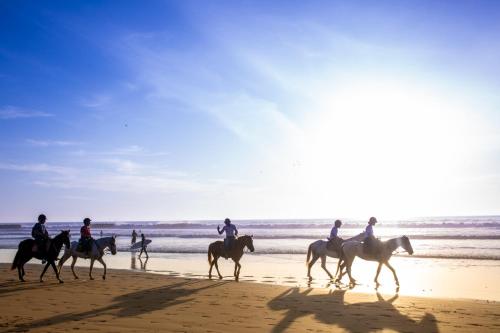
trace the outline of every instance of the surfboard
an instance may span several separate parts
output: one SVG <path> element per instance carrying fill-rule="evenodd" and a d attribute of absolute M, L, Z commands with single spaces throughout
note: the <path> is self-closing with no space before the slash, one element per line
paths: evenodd
<path fill-rule="evenodd" d="M 141 249 L 142 246 L 142 242 L 140 241 L 137 242 L 131 245 L 130 250 L 137 250 Z M 146 239 L 145 241 L 145 245 L 147 245 L 151 243 L 152 241 L 150 239 Z"/>

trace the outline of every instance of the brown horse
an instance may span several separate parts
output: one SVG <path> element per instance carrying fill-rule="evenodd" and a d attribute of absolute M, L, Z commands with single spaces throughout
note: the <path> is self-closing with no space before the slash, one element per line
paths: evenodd
<path fill-rule="evenodd" d="M 238 281 L 241 268 L 239 262 L 244 253 L 243 251 L 246 246 L 251 252 L 254 252 L 253 240 L 252 236 L 245 235 L 238 238 L 234 240 L 232 248 L 228 253 L 228 257 L 232 259 L 235 263 L 234 276 L 236 281 L 237 279 Z M 225 253 L 224 245 L 223 241 L 217 241 L 210 244 L 208 248 L 208 261 L 210 266 L 209 273 L 210 280 L 212 276 L 212 269 L 215 264 L 215 266 L 220 280 L 222 276 L 219 270 L 217 262 L 219 258 Z"/>

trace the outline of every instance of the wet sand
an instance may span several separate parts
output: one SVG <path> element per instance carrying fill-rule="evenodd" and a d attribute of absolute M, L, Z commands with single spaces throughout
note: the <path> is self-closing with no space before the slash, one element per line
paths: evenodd
<path fill-rule="evenodd" d="M 401 283 L 399 295 L 438 298 L 460 298 L 500 301 L 500 261 L 488 260 L 440 259 L 417 258 L 407 256 L 391 258 L 391 262 L 397 272 Z M 306 276 L 305 254 L 278 255 L 246 253 L 241 261 L 242 265 L 240 281 L 245 282 L 255 282 L 296 287 L 334 288 L 326 273 L 321 269 L 319 261 L 312 268 L 313 281 L 309 281 Z M 205 254 L 150 253 L 149 261 L 137 259 L 137 253 L 119 252 L 116 256 L 106 255 L 104 259 L 109 268 L 134 270 L 163 274 L 172 277 L 207 278 L 209 265 Z M 353 275 L 359 283 L 353 290 L 357 292 L 373 293 L 375 286 L 373 280 L 377 267 L 376 263 L 356 259 L 353 266 Z M 381 272 L 379 280 L 381 284 L 378 291 L 388 294 L 394 293 L 396 288 L 392 274 L 385 266 Z M 234 268 L 232 260 L 219 259 L 219 266 L 222 274 L 229 279 Z M 15 250 L 0 250 L 0 263 L 12 262 Z M 327 258 L 327 267 L 334 274 L 336 267 L 337 259 Z M 90 261 L 79 259 L 76 265 L 88 267 Z M 67 278 L 72 277 L 70 273 L 63 275 Z M 344 277 L 343 282 L 348 283 L 348 278 Z M 69 267 L 71 259 L 64 265 Z M 97 262 L 94 267 L 102 267 Z M 49 274 L 54 274 L 49 270 Z"/>
<path fill-rule="evenodd" d="M 37 282 L 42 265 L 27 265 L 27 283 L 17 282 L 15 272 L 9 270 L 9 266 L 3 263 L 0 267 L 0 332 L 28 331 L 33 332 L 89 331 L 98 332 L 139 332 L 143 331 L 176 332 L 303 332 L 311 331 L 366 332 L 384 331 L 411 332 L 498 332 L 500 328 L 500 304 L 496 302 L 412 297 L 393 294 L 359 293 L 339 289 L 301 288 L 268 284 L 185 278 L 126 270 L 108 270 L 108 280 L 101 280 L 102 269 L 95 270 L 95 281 L 87 280 L 87 268 L 78 268 L 79 280 L 73 280 L 68 267 L 64 267 L 63 275 L 66 281 L 63 285 L 56 282 L 53 273 L 49 271 L 43 284 Z"/>

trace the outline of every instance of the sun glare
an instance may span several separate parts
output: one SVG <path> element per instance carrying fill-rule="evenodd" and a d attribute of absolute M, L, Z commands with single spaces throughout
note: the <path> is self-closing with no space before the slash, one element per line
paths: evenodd
<path fill-rule="evenodd" d="M 305 123 L 300 181 L 305 189 L 310 189 L 309 197 L 323 204 L 337 202 L 350 207 L 346 213 L 357 215 L 381 210 L 383 206 L 393 214 L 401 214 L 408 202 L 416 202 L 437 193 L 441 184 L 452 181 L 458 170 L 466 142 L 463 138 L 464 120 L 456 115 L 461 113 L 450 99 L 416 85 L 364 81 L 346 85 L 339 89 L 332 89 L 331 94 L 321 93 L 320 112 L 311 112 Z"/>

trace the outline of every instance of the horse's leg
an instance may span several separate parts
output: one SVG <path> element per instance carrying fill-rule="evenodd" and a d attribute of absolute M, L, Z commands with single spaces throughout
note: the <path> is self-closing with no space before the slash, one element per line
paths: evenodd
<path fill-rule="evenodd" d="M 106 276 L 106 265 L 101 256 L 98 260 L 103 266 L 104 268 L 103 280 L 105 280 Z"/>
<path fill-rule="evenodd" d="M 336 270 L 335 277 L 337 277 L 335 282 L 338 283 L 340 283 L 343 276 L 344 274 L 345 276 L 345 272 L 343 272 L 346 266 L 345 260 L 341 259 L 339 259 Z"/>
<path fill-rule="evenodd" d="M 46 271 L 50 265 L 50 262 L 47 262 L 40 276 L 40 282 L 43 282 L 43 277 Z"/>
<path fill-rule="evenodd" d="M 24 278 L 23 278 L 25 274 L 24 271 L 24 266 L 25 262 L 24 261 L 20 261 L 18 264 L 18 271 L 19 279 L 21 282 L 25 282 Z"/>
<path fill-rule="evenodd" d="M 346 267 L 347 273 L 349 277 L 351 283 L 354 284 L 356 283 L 356 280 L 352 277 L 351 273 L 351 269 L 353 261 L 352 259 L 348 259 L 347 261 L 346 259 Z"/>
<path fill-rule="evenodd" d="M 74 269 L 75 264 L 77 260 L 77 256 L 74 255 L 72 259 L 71 268 L 73 274 L 75 279 L 78 279 L 78 277 L 75 272 Z"/>
<path fill-rule="evenodd" d="M 64 263 L 66 262 L 70 255 L 66 254 L 68 253 L 66 251 L 63 256 L 59 261 L 58 266 L 58 271 L 60 275 L 61 271 L 61 270 Z"/>
<path fill-rule="evenodd" d="M 394 276 L 395 280 L 397 286 L 399 286 L 399 282 L 395 269 L 390 265 L 388 261 L 386 261 L 385 264 L 392 272 Z"/>
<path fill-rule="evenodd" d="M 331 279 L 333 279 L 333 277 L 326 267 L 326 255 L 322 255 L 324 256 L 321 256 L 321 267 L 323 268 L 330 278 Z"/>
<path fill-rule="evenodd" d="M 237 261 L 235 261 L 234 275 L 236 282 L 238 279 L 238 265 L 239 265 Z"/>
<path fill-rule="evenodd" d="M 379 263 L 376 274 L 374 281 L 376 283 L 377 287 L 381 284 L 378 283 L 378 277 L 380 273 L 382 266 L 382 262 L 379 262 Z"/>
<path fill-rule="evenodd" d="M 61 280 L 59 274 L 58 270 L 54 261 L 52 260 L 50 263 L 50 264 L 52 267 L 56 275 L 57 280 L 58 278 L 59 283 L 63 283 L 63 280 Z"/>
<path fill-rule="evenodd" d="M 215 261 L 215 260 L 210 261 L 211 260 L 210 256 L 210 252 L 209 254 L 209 264 L 210 264 L 209 272 L 208 276 L 209 274 L 209 279 L 213 278 L 212 277 L 212 271 Z"/>
<path fill-rule="evenodd" d="M 311 281 L 312 277 L 310 273 L 312 267 L 319 258 L 319 256 L 315 254 L 313 254 L 313 258 L 312 259 L 308 264 L 308 277 Z"/>
<path fill-rule="evenodd" d="M 218 266 L 218 262 L 217 262 L 219 257 L 217 257 L 214 259 L 214 263 L 220 280 L 221 279 L 223 278 L 219 270 Z"/>
<path fill-rule="evenodd" d="M 89 270 L 89 274 L 90 280 L 94 280 L 94 278 L 92 276 L 92 272 L 95 259 L 93 258 L 91 258 L 90 268 Z"/>

